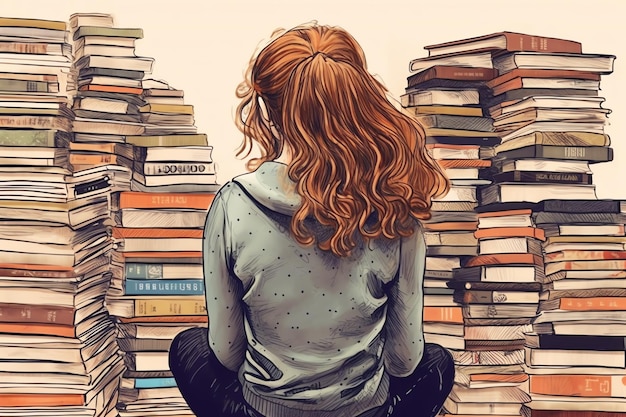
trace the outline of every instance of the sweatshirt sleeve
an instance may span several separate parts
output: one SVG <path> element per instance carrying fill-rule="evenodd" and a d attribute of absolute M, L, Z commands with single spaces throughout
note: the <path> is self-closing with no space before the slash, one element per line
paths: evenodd
<path fill-rule="evenodd" d="M 244 360 L 246 345 L 246 340 L 244 331 L 242 298 L 243 292 L 241 281 L 231 273 L 231 255 L 229 219 L 224 200 L 224 195 L 220 192 L 215 198 L 210 208 L 205 224 L 203 244 L 203 263 L 207 309 L 209 321 L 209 345 L 220 362 L 231 371 L 237 371 Z"/>
<path fill-rule="evenodd" d="M 423 321 L 423 281 L 426 251 L 422 229 L 418 226 L 412 235 L 402 239 L 400 249 L 400 261 L 398 274 L 388 292 L 388 302 L 386 332 L 386 341 L 384 351 L 385 366 L 390 375 L 398 377 L 408 376 L 414 371 L 421 360 L 424 348 Z"/>

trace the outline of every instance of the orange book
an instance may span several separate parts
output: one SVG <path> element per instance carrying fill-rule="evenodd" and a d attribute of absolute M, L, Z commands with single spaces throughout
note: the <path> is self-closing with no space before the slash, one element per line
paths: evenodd
<path fill-rule="evenodd" d="M 564 251 L 553 252 L 545 255 L 546 262 L 552 262 L 570 260 L 622 260 L 626 259 L 626 251 L 605 251 L 583 250 L 566 250 Z"/>
<path fill-rule="evenodd" d="M 532 237 L 540 240 L 545 241 L 545 234 L 543 230 L 544 229 L 529 226 L 525 227 L 507 227 L 491 228 L 479 229 L 474 232 L 474 236 L 478 239 L 485 238 L 512 237 Z"/>
<path fill-rule="evenodd" d="M 107 92 L 129 94 L 134 94 L 141 95 L 144 89 L 132 87 L 114 86 L 106 85 L 88 84 L 79 87 L 79 91 L 94 91 Z"/>
<path fill-rule="evenodd" d="M 121 209 L 128 208 L 163 209 L 176 208 L 199 209 L 208 209 L 216 194 L 208 193 L 204 194 L 182 193 L 167 193 L 121 192 L 119 204 Z"/>
<path fill-rule="evenodd" d="M 208 315 L 194 315 L 192 316 L 153 316 L 145 317 L 117 318 L 123 323 L 208 323 Z"/>
<path fill-rule="evenodd" d="M 532 253 L 501 253 L 503 254 L 483 255 L 475 256 L 469 259 L 465 265 L 466 267 L 486 265 L 516 264 L 524 264 L 543 265 L 543 257 Z"/>
<path fill-rule="evenodd" d="M 5 263 L 0 265 L 0 269 L 22 269 L 44 271 L 73 271 L 73 267 L 60 266 L 54 265 L 46 265 L 24 264 L 15 264 Z"/>
<path fill-rule="evenodd" d="M 423 321 L 430 322 L 435 322 L 456 323 L 463 324 L 464 320 L 463 321 L 462 306 L 424 306 L 423 313 Z"/>
<path fill-rule="evenodd" d="M 513 209 L 511 210 L 504 210 L 500 211 L 486 212 L 478 213 L 477 216 L 478 218 L 497 217 L 511 216 L 520 215 L 528 215 L 532 214 L 532 209 Z"/>
<path fill-rule="evenodd" d="M 112 234 L 113 238 L 121 239 L 126 238 L 203 238 L 203 230 L 199 229 L 182 229 L 160 228 L 132 228 L 112 227 Z"/>
<path fill-rule="evenodd" d="M 518 80 L 525 77 L 530 78 L 566 78 L 600 81 L 600 74 L 590 72 L 569 70 L 547 69 L 523 69 L 517 68 L 513 70 L 486 82 L 485 84 L 488 88 L 492 88 L 514 80 Z"/>
<path fill-rule="evenodd" d="M 202 258 L 202 251 L 181 251 L 179 252 L 122 252 L 122 256 L 125 258 Z"/>
<path fill-rule="evenodd" d="M 69 162 L 74 165 L 82 165 L 97 164 L 115 164 L 121 161 L 120 156 L 115 154 L 81 154 L 71 153 L 69 157 Z"/>
<path fill-rule="evenodd" d="M 477 229 L 477 222 L 451 222 L 429 223 L 424 223 L 423 228 L 428 231 L 439 231 L 460 230 L 473 231 Z"/>
<path fill-rule="evenodd" d="M 79 406 L 85 405 L 86 399 L 83 394 L 30 394 L 24 393 L 16 394 L 10 393 L 12 394 L 0 394 L 0 407 L 46 407 Z"/>
<path fill-rule="evenodd" d="M 67 337 L 76 337 L 75 327 L 71 325 L 47 324 L 31 323 L 0 323 L 0 333 L 12 333 L 26 335 L 26 334 L 33 335 L 45 335 Z"/>
<path fill-rule="evenodd" d="M 576 397 L 615 397 L 622 398 L 626 397 L 626 375 L 607 375 L 568 374 L 564 375 L 530 375 L 529 393 L 548 395 Z"/>
<path fill-rule="evenodd" d="M 491 160 L 475 159 L 447 159 L 445 160 L 437 160 L 438 164 L 444 169 L 449 168 L 483 168 L 491 166 Z"/>
<path fill-rule="evenodd" d="M 622 311 L 626 310 L 626 297 L 581 297 L 579 298 L 566 297 L 559 299 L 559 303 L 558 308 L 562 310 L 573 311 Z"/>

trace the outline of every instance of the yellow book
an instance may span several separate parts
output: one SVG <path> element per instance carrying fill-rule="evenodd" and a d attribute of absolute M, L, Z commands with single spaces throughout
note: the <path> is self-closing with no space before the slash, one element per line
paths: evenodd
<path fill-rule="evenodd" d="M 133 300 L 135 305 L 134 312 L 135 317 L 164 316 L 178 316 L 201 315 L 207 315 L 205 297 L 194 297 L 188 296 L 183 298 L 157 298 L 137 299 Z"/>
<path fill-rule="evenodd" d="M 12 18 L 2 17 L 0 20 L 0 27 L 22 27 L 35 28 L 57 30 L 66 30 L 66 22 L 62 21 L 58 21 L 38 19 L 34 19 Z"/>
<path fill-rule="evenodd" d="M 141 147 L 157 147 L 180 146 L 206 146 L 208 142 L 206 134 L 175 134 L 171 135 L 139 136 L 126 136 L 126 143 Z"/>
<path fill-rule="evenodd" d="M 143 113 L 162 113 L 183 114 L 194 115 L 194 110 L 193 105 L 181 104 L 168 104 L 154 103 L 150 103 L 139 108 L 139 111 Z"/>

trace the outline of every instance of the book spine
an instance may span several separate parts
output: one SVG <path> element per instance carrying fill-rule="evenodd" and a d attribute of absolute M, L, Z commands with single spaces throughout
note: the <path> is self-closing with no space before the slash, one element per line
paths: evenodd
<path fill-rule="evenodd" d="M 157 228 L 134 228 L 112 227 L 112 236 L 119 239 L 130 238 L 198 238 L 202 238 L 204 232 L 200 229 L 189 229 L 183 228 L 179 229 Z"/>
<path fill-rule="evenodd" d="M 582 53 L 582 45 L 578 42 L 570 40 L 516 33 L 507 32 L 503 35 L 506 37 L 507 45 L 506 50 L 511 51 L 546 52 L 573 53 L 579 54 Z"/>
<path fill-rule="evenodd" d="M 543 265 L 543 258 L 536 255 L 528 253 L 510 253 L 506 254 L 480 255 L 471 258 L 466 262 L 465 266 L 469 267 L 473 266 L 488 265 L 515 264 L 524 264 Z"/>
<path fill-rule="evenodd" d="M 530 171 L 511 171 L 495 174 L 493 177 L 494 182 L 527 182 L 542 183 L 587 184 L 592 184 L 592 175 L 584 173 L 568 173 L 552 172 Z"/>
<path fill-rule="evenodd" d="M 584 297 L 578 298 L 564 297 L 559 300 L 559 307 L 561 310 L 574 311 L 620 311 L 626 310 L 626 297 Z"/>
<path fill-rule="evenodd" d="M 177 164 L 159 163 L 148 163 L 144 162 L 143 164 L 139 163 L 141 170 L 144 175 L 179 175 L 194 174 L 215 173 L 215 168 L 213 163 L 182 163 Z"/>
<path fill-rule="evenodd" d="M 0 129 L 0 146 L 14 146 L 45 147 L 55 147 L 55 130 L 25 129 Z"/>
<path fill-rule="evenodd" d="M 22 322 L 18 323 L 0 323 L 0 333 L 11 333 L 25 335 L 44 335 L 66 337 L 77 337 L 76 330 L 74 325 L 63 325 L 48 323 L 44 324 L 36 323 L 26 323 Z"/>
<path fill-rule="evenodd" d="M 608 162 L 613 160 L 613 148 L 607 147 L 583 147 L 555 146 L 535 145 L 514 150 L 506 151 L 499 153 L 496 158 L 499 160 L 503 159 L 538 158 L 553 159 L 576 160 L 594 162 Z"/>
<path fill-rule="evenodd" d="M 216 194 L 209 193 L 205 194 L 190 194 L 158 193 L 122 192 L 119 200 L 120 209 L 129 208 L 145 208 L 149 209 L 170 208 L 204 209 L 208 209 Z"/>
<path fill-rule="evenodd" d="M 65 325 L 74 325 L 74 309 L 69 307 L 55 306 L 44 306 L 28 305 L 0 303 L 0 322 L 21 323 L 39 323 L 44 324 L 49 323 Z"/>
<path fill-rule="evenodd" d="M 42 81 L 19 80 L 5 79 L 0 79 L 0 91 L 13 92 L 42 92 L 46 93 L 51 92 L 55 92 L 52 84 Z"/>
<path fill-rule="evenodd" d="M 67 132 L 71 131 L 71 121 L 64 117 L 30 116 L 0 116 L 0 126 L 3 127 L 28 128 L 43 129 L 59 129 Z"/>
<path fill-rule="evenodd" d="M 163 264 L 153 264 L 131 263 L 125 263 L 125 275 L 126 279 L 163 279 Z"/>
<path fill-rule="evenodd" d="M 529 389 L 531 393 L 547 395 L 577 397 L 615 397 L 622 398 L 626 397 L 626 385 L 623 375 L 531 375 Z"/>
<path fill-rule="evenodd" d="M 429 306 L 425 306 L 423 313 L 423 320 L 427 322 L 463 323 L 462 307 L 449 307 Z"/>
<path fill-rule="evenodd" d="M 138 279 L 140 280 L 126 279 L 125 284 L 125 295 L 200 295 L 204 294 L 204 281 L 200 279 L 187 279 L 165 280 L 167 279 L 152 280 Z"/>
<path fill-rule="evenodd" d="M 0 396 L 0 407 L 70 407 L 72 406 L 83 407 L 85 402 L 84 395 L 80 394 L 6 394 L 2 393 Z"/>
<path fill-rule="evenodd" d="M 138 389 L 163 388 L 176 387 L 177 385 L 174 377 L 157 377 L 155 378 L 136 378 L 134 382 L 134 388 Z"/>
<path fill-rule="evenodd" d="M 112 154 L 98 154 L 90 155 L 82 154 L 70 153 L 69 160 L 70 163 L 75 165 L 84 164 L 113 164 L 117 162 L 118 155 Z"/>

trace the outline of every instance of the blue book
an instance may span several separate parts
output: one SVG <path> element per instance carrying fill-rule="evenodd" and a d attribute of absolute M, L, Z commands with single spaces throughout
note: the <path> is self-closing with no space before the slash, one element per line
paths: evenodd
<path fill-rule="evenodd" d="M 136 378 L 134 386 L 136 389 L 157 388 L 164 388 L 175 387 L 177 386 L 175 378 L 167 377 L 158 377 L 154 378 Z"/>
<path fill-rule="evenodd" d="M 171 280 L 159 279 L 154 280 L 140 279 L 125 279 L 125 295 L 204 295 L 204 281 L 201 279 L 175 279 Z"/>
<path fill-rule="evenodd" d="M 125 277 L 128 279 L 163 279 L 163 265 L 161 264 L 130 263 L 125 263 Z"/>

